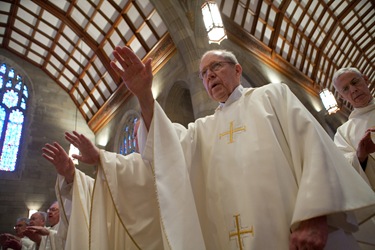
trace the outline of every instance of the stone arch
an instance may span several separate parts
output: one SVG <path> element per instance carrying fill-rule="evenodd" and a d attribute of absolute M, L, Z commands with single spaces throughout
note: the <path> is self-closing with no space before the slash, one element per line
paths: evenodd
<path fill-rule="evenodd" d="M 186 82 L 182 81 L 176 81 L 173 85 L 169 91 L 165 103 L 165 111 L 167 115 L 171 120 L 173 122 L 179 123 L 187 127 L 188 123 L 195 120 L 191 98 L 191 94 Z"/>

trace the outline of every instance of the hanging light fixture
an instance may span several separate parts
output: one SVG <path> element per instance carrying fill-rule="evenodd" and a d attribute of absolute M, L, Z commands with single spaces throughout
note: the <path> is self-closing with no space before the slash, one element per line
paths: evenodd
<path fill-rule="evenodd" d="M 339 109 L 335 98 L 333 94 L 329 89 L 325 88 L 320 93 L 320 97 L 326 110 L 327 110 L 329 115 L 330 115 L 337 112 Z"/>
<path fill-rule="evenodd" d="M 220 42 L 227 38 L 223 23 L 221 17 L 219 9 L 215 1 L 205 1 L 205 3 L 201 6 L 203 17 L 204 22 L 208 35 L 209 43 L 216 43 L 220 44 Z"/>
<path fill-rule="evenodd" d="M 75 165 L 78 165 L 79 163 L 79 161 L 71 156 L 74 154 L 79 155 L 79 149 L 72 144 L 70 144 L 69 152 L 69 156 L 72 160 Z M 82 39 L 80 42 L 80 52 L 79 50 L 80 55 L 79 60 L 81 64 L 80 67 L 82 64 Z M 77 115 L 78 109 L 76 106 L 75 119 L 75 127 L 74 131 L 78 130 L 77 129 Z M 77 84 L 77 89 L 75 90 L 77 94 L 76 95 L 76 99 L 78 103 L 78 86 Z"/>
<path fill-rule="evenodd" d="M 79 149 L 72 144 L 70 144 L 69 152 L 69 156 L 72 160 L 75 165 L 78 165 L 79 163 L 79 161 L 71 156 L 74 154 L 79 155 Z M 75 121 L 75 127 L 74 131 L 78 130 L 77 129 L 77 109 L 79 108 L 76 108 Z"/>

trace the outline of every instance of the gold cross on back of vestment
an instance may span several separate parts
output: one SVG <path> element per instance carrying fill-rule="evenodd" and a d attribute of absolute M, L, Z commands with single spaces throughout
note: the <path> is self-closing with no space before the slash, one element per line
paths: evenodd
<path fill-rule="evenodd" d="M 229 131 L 224 132 L 219 134 L 219 139 L 220 139 L 224 136 L 229 135 L 229 140 L 228 144 L 229 144 L 234 142 L 234 133 L 244 131 L 246 131 L 246 126 L 242 126 L 235 128 L 234 129 L 233 120 L 232 122 L 231 120 L 230 125 Z"/>
<path fill-rule="evenodd" d="M 232 239 L 232 238 L 236 238 L 237 242 L 238 245 L 240 250 L 243 250 L 244 245 L 242 240 L 241 235 L 246 234 L 252 234 L 250 235 L 254 236 L 254 230 L 252 225 L 250 229 L 246 228 L 242 228 L 240 224 L 239 214 L 237 214 L 233 216 L 235 219 L 235 230 L 230 232 L 229 234 L 229 238 Z"/>

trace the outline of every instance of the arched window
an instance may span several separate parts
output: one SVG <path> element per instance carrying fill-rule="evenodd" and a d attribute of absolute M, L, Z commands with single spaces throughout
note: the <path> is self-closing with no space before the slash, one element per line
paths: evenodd
<path fill-rule="evenodd" d="M 16 170 L 19 149 L 27 104 L 28 96 L 28 89 L 22 79 L 22 76 L 19 74 L 7 64 L 0 62 L 0 171 L 7 171 L 12 172 Z"/>
<path fill-rule="evenodd" d="M 123 124 L 123 128 L 120 136 L 121 140 L 119 144 L 119 153 L 123 155 L 127 155 L 136 151 L 136 141 L 134 137 L 134 127 L 139 118 L 139 115 L 135 112 L 131 112 L 126 115 L 126 117 L 124 123 L 120 123 Z"/>

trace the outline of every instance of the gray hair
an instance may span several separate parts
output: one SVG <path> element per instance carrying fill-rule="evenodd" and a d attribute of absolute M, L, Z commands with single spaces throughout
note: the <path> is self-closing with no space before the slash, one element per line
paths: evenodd
<path fill-rule="evenodd" d="M 35 212 L 39 214 L 40 214 L 44 222 L 48 221 L 47 220 L 47 213 L 45 212 Z"/>
<path fill-rule="evenodd" d="M 227 60 L 236 64 L 238 64 L 238 61 L 236 57 L 232 52 L 225 50 L 211 50 L 206 52 L 205 52 L 201 58 L 201 61 L 206 55 L 211 54 L 215 54 L 222 57 Z"/>
<path fill-rule="evenodd" d="M 26 225 L 29 225 L 29 219 L 25 217 L 20 217 L 22 218 L 18 218 L 16 221 L 16 223 L 21 222 L 23 221 L 23 223 L 24 221 Z"/>
<path fill-rule="evenodd" d="M 342 68 L 337 71 L 334 73 L 332 81 L 335 88 L 336 88 L 336 80 L 343 74 L 350 72 L 357 74 L 359 77 L 363 77 L 363 75 L 357 68 L 351 67 L 347 67 L 349 68 Z"/>

